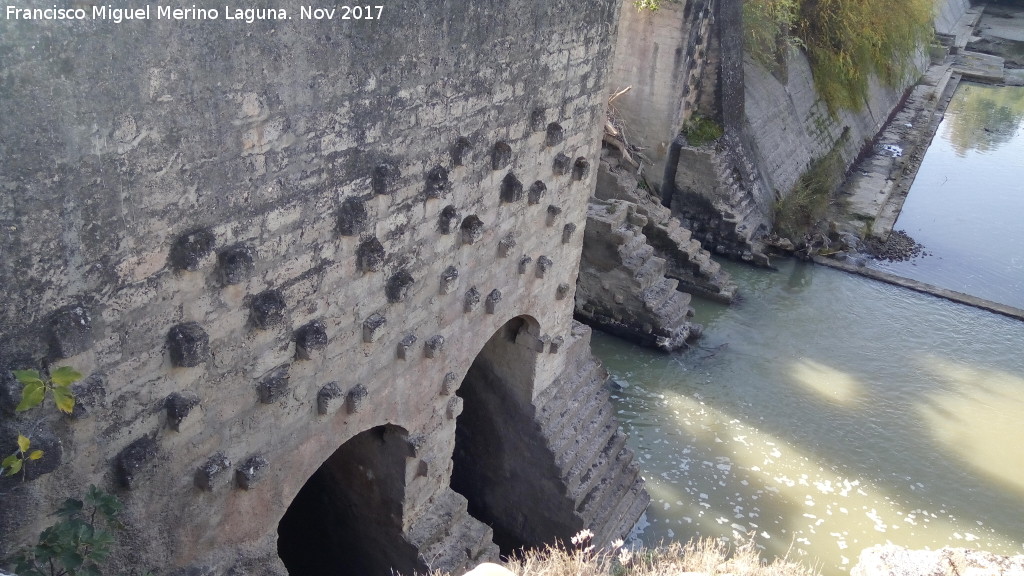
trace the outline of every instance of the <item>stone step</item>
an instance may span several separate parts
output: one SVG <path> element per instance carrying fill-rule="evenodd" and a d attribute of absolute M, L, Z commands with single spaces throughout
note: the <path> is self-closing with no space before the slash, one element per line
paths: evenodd
<path fill-rule="evenodd" d="M 553 453 L 557 456 L 571 444 L 572 436 L 566 431 L 573 428 L 581 414 L 596 411 L 598 407 L 599 399 L 594 397 L 586 388 L 581 388 L 576 398 L 561 401 L 561 407 L 558 411 L 559 417 L 545 424 L 545 436 Z M 587 400 L 581 401 L 577 398 L 584 398 Z"/>
<path fill-rule="evenodd" d="M 586 474 L 600 462 L 602 455 L 618 429 L 618 424 L 610 411 L 600 419 L 601 424 L 589 441 L 580 443 L 582 449 L 563 476 L 569 496 L 576 500 L 575 496 L 583 493 L 581 490 Z"/>
<path fill-rule="evenodd" d="M 407 538 L 413 545 L 422 550 L 437 543 L 445 538 L 448 527 L 461 522 L 468 516 L 466 499 L 450 488 L 446 487 L 440 489 L 438 494 L 425 506 L 425 511 L 417 516 L 418 521 L 411 526 L 407 532 Z"/>
<path fill-rule="evenodd" d="M 607 510 L 618 497 L 626 492 L 632 485 L 634 478 L 629 477 L 624 468 L 632 458 L 628 456 L 624 458 L 617 454 L 615 459 L 611 461 L 608 469 L 609 473 L 603 474 L 604 478 L 594 486 L 577 509 L 586 526 L 595 526 L 599 525 L 596 521 L 603 510 L 607 514 Z"/>
<path fill-rule="evenodd" d="M 603 479 L 607 479 L 609 467 L 614 465 L 616 459 L 622 451 L 628 438 L 617 426 L 609 438 L 602 446 L 596 458 L 580 477 L 580 481 L 573 493 L 576 497 L 576 501 L 579 505 L 582 499 L 593 490 Z"/>
<path fill-rule="evenodd" d="M 591 396 L 584 401 L 572 401 L 572 410 L 564 419 L 562 427 L 554 438 L 553 445 L 558 446 L 569 446 L 578 434 L 590 424 L 593 419 L 599 417 L 604 410 L 610 410 L 609 392 L 602 388 L 598 393 Z"/>
<path fill-rule="evenodd" d="M 627 523 L 623 518 L 627 510 L 632 507 L 631 499 L 635 499 L 638 495 L 632 490 L 638 485 L 643 486 L 642 481 L 639 481 L 639 468 L 635 467 L 633 463 L 629 463 L 622 470 L 624 481 L 618 485 L 621 491 L 608 495 L 614 500 L 599 508 L 596 516 L 592 521 L 594 525 L 603 527 L 602 533 L 607 534 L 623 530 L 615 528 Z M 605 536 L 605 538 L 612 539 L 615 537 Z"/>
<path fill-rule="evenodd" d="M 620 538 L 624 539 L 650 505 L 650 496 L 643 490 L 644 482 L 639 478 L 627 495 L 623 497 L 623 501 L 629 503 L 616 519 L 609 521 L 605 526 L 603 533 L 598 536 L 607 542 Z"/>
<path fill-rule="evenodd" d="M 633 272 L 634 279 L 639 282 L 641 286 L 647 285 L 659 278 L 663 277 L 666 269 L 666 263 L 663 259 L 656 256 L 652 256 L 643 263 L 643 265 L 636 269 L 630 268 Z"/>
<path fill-rule="evenodd" d="M 671 325 L 678 325 L 683 323 L 687 317 L 692 316 L 692 311 L 690 307 L 691 296 L 689 293 L 676 291 L 672 296 L 652 312 L 658 316 L 667 319 Z"/>
<path fill-rule="evenodd" d="M 552 451 L 560 467 L 567 473 L 575 464 L 581 456 L 580 450 L 586 451 L 593 449 L 593 444 L 603 445 L 603 440 L 598 437 L 605 425 L 612 421 L 613 412 L 606 396 L 595 395 L 589 402 L 578 402 L 574 404 L 578 409 L 564 420 L 563 425 L 558 431 L 558 436 L 549 437 Z M 589 415 L 589 420 L 582 422 L 573 421 L 573 417 Z M 572 433 L 573 430 L 581 430 L 577 433 Z"/>
<path fill-rule="evenodd" d="M 498 548 L 493 542 L 493 532 L 491 528 L 471 517 L 467 517 L 464 521 L 453 527 L 447 537 L 433 545 L 421 551 L 421 557 L 432 571 L 454 574 L 462 573 L 481 561 L 494 561 L 498 559 Z"/>
<path fill-rule="evenodd" d="M 601 362 L 591 357 L 589 361 L 585 363 L 569 376 L 570 380 L 563 383 L 552 397 L 541 406 L 538 416 L 545 438 L 557 438 L 567 419 L 577 408 L 575 400 L 589 393 L 583 391 L 587 389 L 588 384 L 593 385 L 593 380 L 606 378 L 606 373 Z"/>
<path fill-rule="evenodd" d="M 676 292 L 678 281 L 669 279 L 665 279 L 643 290 L 640 296 L 645 308 L 650 311 L 654 311 L 672 297 Z"/>
<path fill-rule="evenodd" d="M 635 272 L 639 270 L 651 260 L 654 256 L 654 248 L 647 243 L 646 238 L 641 236 L 642 240 L 639 244 L 628 246 L 623 246 L 619 248 L 619 252 L 621 259 L 623 268 Z"/>

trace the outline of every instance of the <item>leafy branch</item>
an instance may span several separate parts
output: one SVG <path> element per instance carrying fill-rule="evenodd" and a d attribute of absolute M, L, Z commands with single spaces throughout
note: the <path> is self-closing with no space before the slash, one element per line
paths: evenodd
<path fill-rule="evenodd" d="M 50 372 L 49 378 L 42 376 L 38 370 L 16 370 L 12 371 L 16 378 L 23 387 L 20 401 L 14 411 L 19 413 L 27 411 L 42 404 L 48 393 L 59 412 L 70 414 L 74 410 L 75 400 L 71 386 L 82 378 L 82 374 L 67 366 L 62 366 Z M 32 450 L 30 437 L 18 433 L 17 442 L 17 450 L 0 461 L 0 469 L 6 477 L 20 473 L 24 482 L 27 472 L 27 463 L 42 458 L 43 450 Z"/>
<path fill-rule="evenodd" d="M 36 545 L 24 548 L 11 558 L 16 573 L 22 576 L 101 576 L 100 565 L 109 555 L 115 540 L 113 530 L 122 530 L 122 525 L 118 517 L 123 506 L 116 496 L 106 493 L 92 484 L 83 499 L 68 498 L 57 511 L 58 522 L 42 532 Z"/>

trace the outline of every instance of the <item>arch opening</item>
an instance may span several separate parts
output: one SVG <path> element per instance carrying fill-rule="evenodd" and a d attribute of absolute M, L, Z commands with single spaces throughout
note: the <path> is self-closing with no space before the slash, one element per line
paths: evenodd
<path fill-rule="evenodd" d="M 351 575 L 356 576 L 388 576 L 393 573 L 408 574 L 427 571 L 418 559 L 417 550 L 402 537 L 402 523 L 406 459 L 410 450 L 406 430 L 394 425 L 382 425 L 362 432 L 347 441 L 330 456 L 310 478 L 296 496 L 278 525 L 278 554 L 291 576 Z"/>
<path fill-rule="evenodd" d="M 469 514 L 492 527 L 495 542 L 504 556 L 522 548 L 531 548 L 567 539 L 582 527 L 536 416 L 532 398 L 538 355 L 541 351 L 537 322 L 531 318 L 521 316 L 510 320 L 489 339 L 472 364 L 457 392 L 463 400 L 463 410 L 457 419 L 451 488 L 468 499 Z"/>

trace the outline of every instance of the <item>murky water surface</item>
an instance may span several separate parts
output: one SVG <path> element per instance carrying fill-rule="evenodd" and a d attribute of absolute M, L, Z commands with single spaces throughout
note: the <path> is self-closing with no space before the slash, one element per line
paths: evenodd
<path fill-rule="evenodd" d="M 873 264 L 878 267 L 897 274 L 1024 309 L 1024 87 L 1001 87 L 964 83 L 958 87 L 935 137 L 924 158 L 895 227 L 903 230 L 925 246 L 926 255 L 907 262 Z"/>
<path fill-rule="evenodd" d="M 648 543 L 699 536 L 735 538 L 751 534 L 768 553 L 820 564 L 825 574 L 845 574 L 855 563 L 860 549 L 889 542 L 916 548 L 955 546 L 980 548 L 1007 554 L 1024 552 L 1024 323 L 825 268 L 783 261 L 779 273 L 731 267 L 745 298 L 731 308 L 697 301 L 697 320 L 707 327 L 698 348 L 671 356 L 649 351 L 595 332 L 594 348 L 622 389 L 614 393 L 618 414 L 636 449 L 652 499 L 641 538 Z"/>

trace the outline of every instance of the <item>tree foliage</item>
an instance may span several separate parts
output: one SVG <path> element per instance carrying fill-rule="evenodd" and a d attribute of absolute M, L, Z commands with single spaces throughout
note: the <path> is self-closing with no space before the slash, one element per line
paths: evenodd
<path fill-rule="evenodd" d="M 832 112 L 840 108 L 861 109 L 867 92 L 869 79 L 872 73 L 889 85 L 897 85 L 906 78 L 916 53 L 930 37 L 934 0 L 767 0 L 744 0 L 744 27 L 747 51 L 758 61 L 765 64 L 784 56 L 779 47 L 798 46 L 804 49 L 811 63 L 816 88 Z"/>

